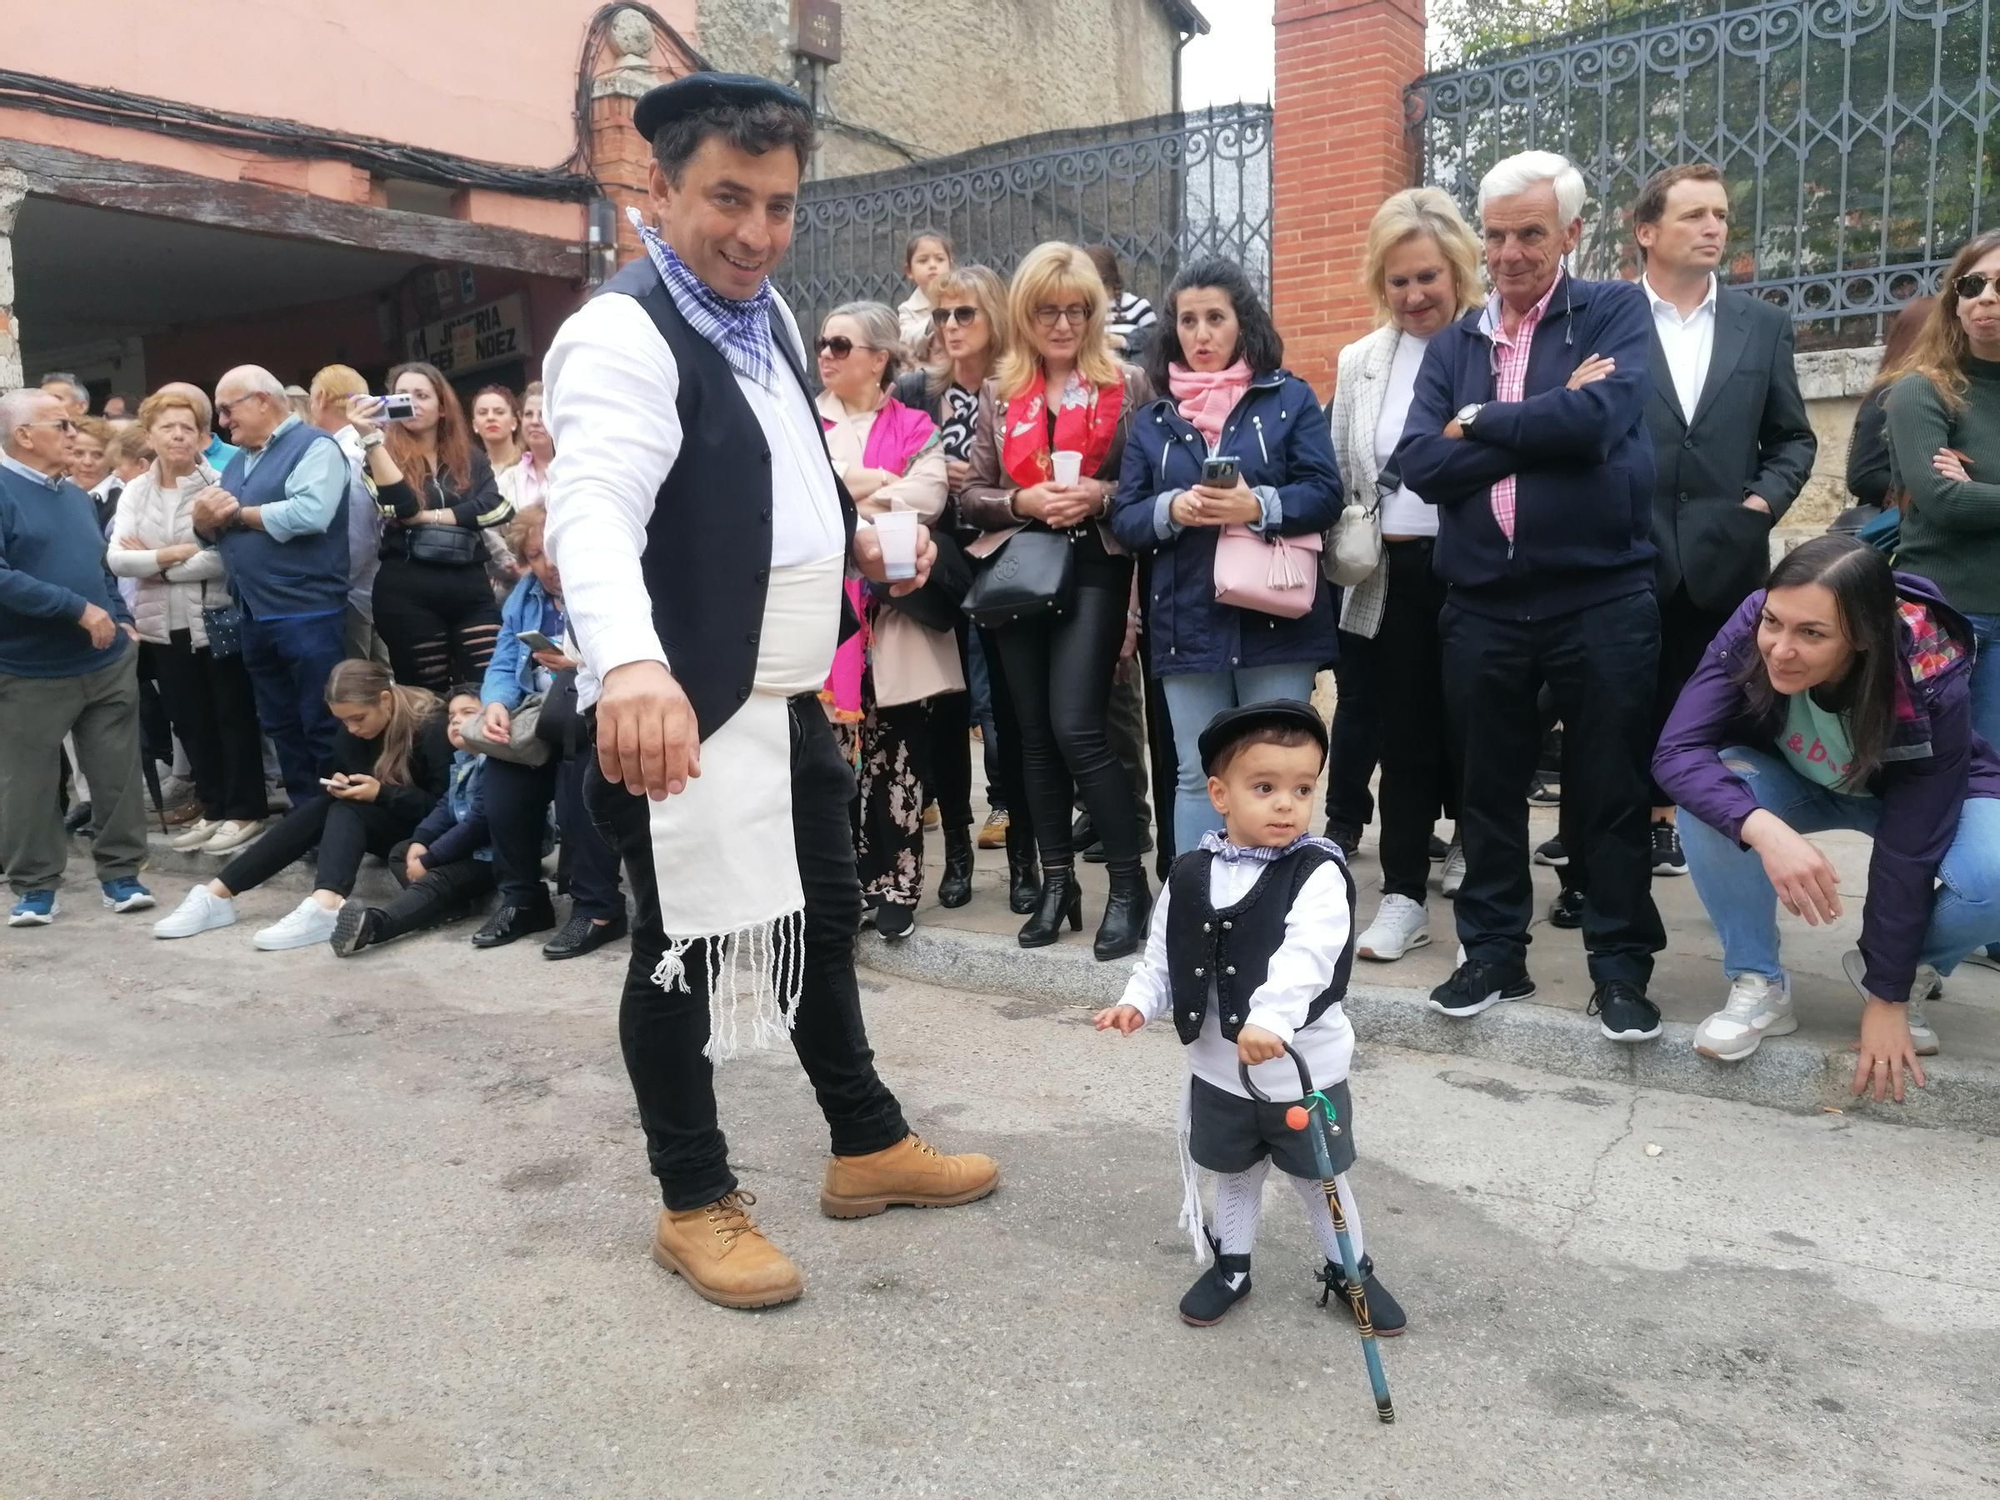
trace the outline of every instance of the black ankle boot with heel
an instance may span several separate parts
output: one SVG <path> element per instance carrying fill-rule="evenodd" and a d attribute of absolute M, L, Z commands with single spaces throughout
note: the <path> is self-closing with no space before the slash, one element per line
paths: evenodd
<path fill-rule="evenodd" d="M 1019 930 L 1018 943 L 1023 949 L 1053 945 L 1058 939 L 1061 925 L 1066 919 L 1073 931 L 1082 931 L 1082 907 L 1080 887 L 1076 884 L 1073 866 L 1047 866 L 1042 873 L 1041 889 L 1030 920 Z"/>
<path fill-rule="evenodd" d="M 974 860 L 972 832 L 969 828 L 945 829 L 943 836 L 945 856 L 944 868 L 937 894 L 939 905 L 949 909 L 963 907 L 971 901 Z"/>
<path fill-rule="evenodd" d="M 1135 953 L 1145 940 L 1152 899 L 1140 859 L 1108 863 L 1109 893 L 1105 910 L 1094 944 L 1094 955 L 1100 961 L 1110 961 Z"/>
<path fill-rule="evenodd" d="M 1009 875 L 1008 908 L 1016 914 L 1025 916 L 1034 911 L 1041 893 L 1041 875 L 1034 833 L 1022 822 L 1010 823 L 1006 836 L 1006 844 Z"/>

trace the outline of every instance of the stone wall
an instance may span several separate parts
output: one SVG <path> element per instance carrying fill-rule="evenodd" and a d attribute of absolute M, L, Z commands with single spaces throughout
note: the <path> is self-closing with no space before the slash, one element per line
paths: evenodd
<path fill-rule="evenodd" d="M 1801 353 L 1795 358 L 1802 392 L 1819 446 L 1811 479 L 1787 515 L 1783 530 L 1816 533 L 1851 503 L 1845 485 L 1846 459 L 1856 412 L 1879 367 L 1883 351 L 1880 346 L 1861 349 Z"/>

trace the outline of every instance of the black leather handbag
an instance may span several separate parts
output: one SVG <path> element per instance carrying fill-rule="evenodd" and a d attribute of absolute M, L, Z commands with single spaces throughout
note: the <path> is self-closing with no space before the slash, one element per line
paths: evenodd
<path fill-rule="evenodd" d="M 929 629 L 946 632 L 955 631 L 964 615 L 963 607 L 974 580 L 973 568 L 961 547 L 941 529 L 931 532 L 937 555 L 926 582 L 921 588 L 902 596 L 891 595 L 884 588 L 880 596 L 886 604 Z"/>
<path fill-rule="evenodd" d="M 421 525 L 405 529 L 405 554 L 410 561 L 440 566 L 460 567 L 481 563 L 484 556 L 484 544 L 478 533 L 459 526 Z"/>
<path fill-rule="evenodd" d="M 1074 535 L 1036 527 L 1015 532 L 980 568 L 964 601 L 964 612 L 976 626 L 992 630 L 1022 620 L 1068 611 L 1074 601 Z"/>

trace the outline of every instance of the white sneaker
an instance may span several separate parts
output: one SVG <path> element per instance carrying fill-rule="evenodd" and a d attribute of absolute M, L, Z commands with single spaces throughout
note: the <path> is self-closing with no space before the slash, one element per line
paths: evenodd
<path fill-rule="evenodd" d="M 1391 894 L 1385 896 L 1372 923 L 1359 937 L 1356 951 L 1360 957 L 1382 962 L 1397 960 L 1412 948 L 1427 945 L 1431 940 L 1426 909 L 1423 904 L 1405 896 Z"/>
<path fill-rule="evenodd" d="M 212 839 L 223 825 L 220 821 L 202 817 L 169 841 L 169 848 L 182 852 L 190 852 L 202 848 Z"/>
<path fill-rule="evenodd" d="M 204 852 L 218 854 L 234 851 L 260 837 L 268 826 L 268 820 L 230 820 L 220 824 L 211 837 L 203 846 Z"/>
<path fill-rule="evenodd" d="M 1463 884 L 1466 873 L 1466 862 L 1462 844 L 1454 841 L 1449 847 L 1441 872 L 1441 893 L 1447 898 L 1456 898 Z"/>
<path fill-rule="evenodd" d="M 260 951 L 278 951 L 315 946 L 330 941 L 338 921 L 339 909 L 328 909 L 309 896 L 298 907 L 278 922 L 253 934 L 253 946 Z"/>
<path fill-rule="evenodd" d="M 1940 1051 L 1936 1031 L 1928 1026 L 1924 1003 L 1943 997 L 1944 981 L 1932 965 L 1918 965 L 1914 974 L 1906 1010 L 1906 1021 L 1911 1032 L 1913 1051 L 1920 1056 L 1934 1056 Z M 1850 950 L 1842 956 L 1842 968 L 1852 984 L 1865 1000 L 1869 994 L 1865 982 L 1866 963 L 1858 950 Z"/>
<path fill-rule="evenodd" d="M 1792 1011 L 1789 975 L 1774 980 L 1750 972 L 1734 978 L 1725 1007 L 1704 1019 L 1696 1028 L 1694 1049 L 1698 1054 L 1722 1061 L 1739 1061 L 1752 1055 L 1765 1037 L 1795 1033 L 1798 1023 Z"/>
<path fill-rule="evenodd" d="M 205 885 L 196 885 L 175 910 L 154 924 L 153 933 L 156 938 L 173 939 L 190 937 L 206 931 L 231 925 L 238 919 L 232 900 L 215 896 Z"/>

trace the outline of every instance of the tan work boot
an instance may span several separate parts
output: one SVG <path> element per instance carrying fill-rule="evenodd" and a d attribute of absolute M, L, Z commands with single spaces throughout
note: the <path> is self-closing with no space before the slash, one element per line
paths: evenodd
<path fill-rule="evenodd" d="M 752 1193 L 737 1191 L 705 1207 L 679 1212 L 663 1209 L 658 1219 L 652 1255 L 657 1264 L 681 1276 L 703 1298 L 726 1308 L 747 1309 L 777 1305 L 800 1297 L 804 1286 L 796 1265 L 764 1236 L 746 1210 L 756 1201 Z"/>
<path fill-rule="evenodd" d="M 832 1156 L 827 1167 L 820 1200 L 822 1212 L 834 1218 L 856 1218 L 880 1213 L 891 1206 L 944 1207 L 969 1203 L 990 1194 L 997 1185 L 998 1167 L 992 1159 L 982 1154 L 942 1155 L 913 1132 L 898 1144 L 879 1152 L 857 1157 Z"/>

